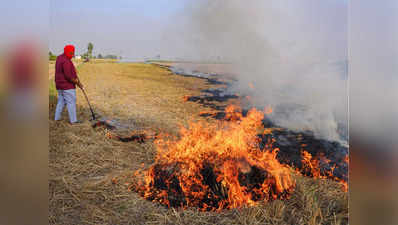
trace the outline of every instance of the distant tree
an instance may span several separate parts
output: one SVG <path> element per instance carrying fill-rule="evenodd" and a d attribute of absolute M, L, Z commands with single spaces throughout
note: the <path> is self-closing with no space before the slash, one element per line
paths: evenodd
<path fill-rule="evenodd" d="M 49 60 L 52 61 L 56 60 L 56 56 L 54 55 L 53 54 L 50 50 L 49 52 Z"/>
<path fill-rule="evenodd" d="M 82 55 L 83 61 L 84 62 L 89 62 L 89 56 L 87 52 Z"/>
<path fill-rule="evenodd" d="M 99 59 L 103 59 L 103 58 L 102 54 L 98 54 L 97 58 Z"/>
<path fill-rule="evenodd" d="M 88 51 L 87 52 L 89 57 L 92 58 L 92 54 L 93 50 L 94 47 L 92 43 L 90 42 L 88 45 Z"/>
<path fill-rule="evenodd" d="M 104 58 L 107 59 L 118 59 L 118 56 L 111 54 L 106 55 Z"/>

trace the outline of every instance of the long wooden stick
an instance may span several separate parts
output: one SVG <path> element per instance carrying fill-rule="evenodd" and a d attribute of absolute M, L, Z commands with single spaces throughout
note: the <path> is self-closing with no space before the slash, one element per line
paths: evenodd
<path fill-rule="evenodd" d="M 95 118 L 96 120 L 95 115 L 92 108 L 88 98 L 84 89 L 82 87 L 81 90 L 82 90 L 85 97 L 89 106 L 92 116 L 93 120 L 95 120 Z"/>

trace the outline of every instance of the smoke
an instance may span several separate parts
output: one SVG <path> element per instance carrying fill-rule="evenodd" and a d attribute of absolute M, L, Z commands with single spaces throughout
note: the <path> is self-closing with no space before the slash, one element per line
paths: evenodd
<path fill-rule="evenodd" d="M 229 63 L 238 80 L 229 91 L 251 95 L 255 107 L 272 106 L 275 112 L 269 116 L 278 125 L 295 130 L 309 130 L 319 137 L 331 140 L 341 141 L 347 138 L 343 131 L 347 131 L 348 102 L 347 91 L 348 80 L 347 71 L 347 5 L 342 1 L 317 1 L 313 0 L 303 1 L 271 1 L 207 0 L 193 3 L 187 6 L 184 12 L 182 25 L 184 32 L 178 32 L 181 47 L 194 54 L 198 60 L 207 61 L 221 60 Z"/>

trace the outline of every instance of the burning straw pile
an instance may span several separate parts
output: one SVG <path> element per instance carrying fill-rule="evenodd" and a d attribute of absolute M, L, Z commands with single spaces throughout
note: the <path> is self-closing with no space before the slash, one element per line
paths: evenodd
<path fill-rule="evenodd" d="M 274 149 L 269 145 L 264 149 L 260 149 L 260 140 L 257 135 L 263 128 L 262 121 L 265 113 L 252 109 L 244 118 L 238 108 L 232 106 L 227 108 L 225 119 L 216 123 L 209 123 L 199 122 L 190 124 L 189 129 L 182 128 L 179 140 L 171 140 L 165 137 L 158 139 L 156 143 L 158 150 L 155 162 L 148 170 L 135 172 L 138 177 L 143 176 L 130 187 L 146 199 L 160 203 L 170 207 L 196 207 L 205 211 L 215 211 L 225 209 L 237 208 L 247 205 L 255 205 L 260 201 L 268 201 L 276 199 L 287 199 L 295 187 L 295 182 L 291 176 L 291 171 L 288 166 L 280 164 L 276 157 L 278 149 Z"/>

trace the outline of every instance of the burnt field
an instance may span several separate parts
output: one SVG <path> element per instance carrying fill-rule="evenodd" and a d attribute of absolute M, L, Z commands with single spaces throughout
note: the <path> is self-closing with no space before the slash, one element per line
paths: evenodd
<path fill-rule="evenodd" d="M 98 62 L 80 64 L 77 70 L 84 84 L 95 111 L 103 117 L 95 123 L 90 120 L 90 112 L 82 94 L 78 89 L 78 115 L 85 123 L 75 126 L 69 126 L 65 112 L 64 120 L 58 123 L 53 121 L 56 99 L 54 88 L 50 86 L 49 112 L 50 140 L 49 224 L 348 224 L 348 195 L 343 186 L 347 181 L 348 149 L 338 143 L 319 139 L 308 133 L 291 131 L 270 122 L 266 116 L 270 111 L 259 109 L 254 111 L 247 107 L 248 97 L 226 92 L 230 79 L 221 79 L 214 74 L 198 77 L 202 73 L 186 74 L 153 64 Z M 141 181 L 147 176 L 148 183 Z M 204 165 L 193 169 L 193 165 Z"/>
<path fill-rule="evenodd" d="M 268 131 L 258 135 L 260 139 L 259 144 L 262 150 L 272 139 L 272 146 L 279 149 L 277 157 L 279 161 L 285 164 L 291 165 L 301 171 L 303 175 L 315 177 L 320 176 L 324 176 L 344 182 L 348 182 L 348 147 L 338 142 L 326 140 L 315 136 L 311 131 L 295 131 L 279 126 L 265 116 L 262 120 L 262 127 Z M 183 100 L 197 103 L 212 109 L 212 111 L 205 111 L 200 113 L 200 117 L 210 117 L 218 120 L 222 120 L 226 118 L 229 110 L 226 108 L 233 104 L 238 105 L 243 108 L 238 109 L 244 118 L 251 109 L 256 108 L 252 106 L 250 96 L 243 96 L 239 93 L 232 94 L 229 90 L 231 83 L 236 81 L 236 76 L 227 75 L 219 76 L 209 73 L 202 73 L 195 71 L 184 72 L 184 70 L 176 68 L 172 66 L 168 66 L 167 68 L 179 75 L 184 76 L 194 76 L 204 80 L 211 84 L 217 84 L 222 87 L 201 90 L 201 95 L 191 96 L 185 96 Z M 303 151 L 313 160 L 318 160 L 318 164 L 319 170 L 315 173 L 304 168 L 303 155 Z M 284 112 L 273 112 L 272 108 L 265 108 L 263 114 L 280 113 Z"/>

